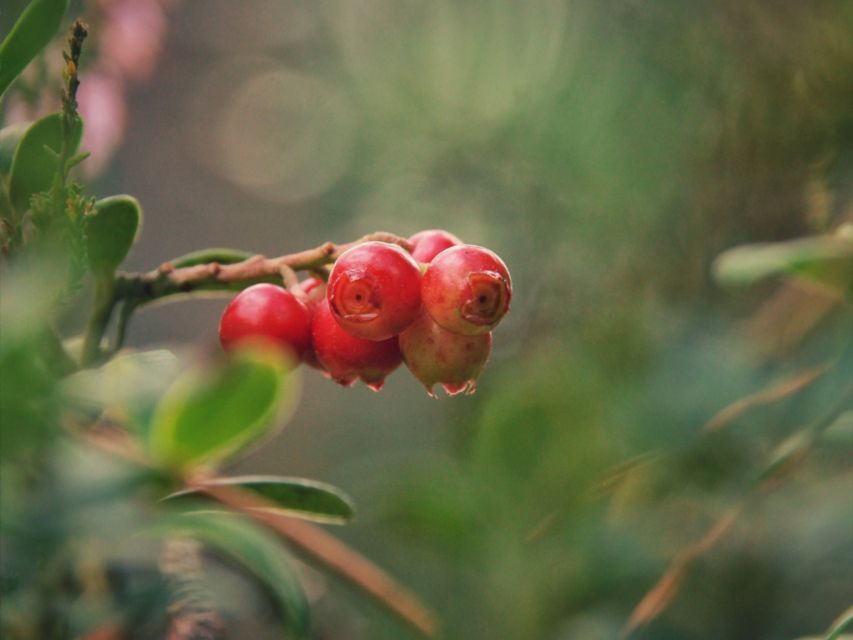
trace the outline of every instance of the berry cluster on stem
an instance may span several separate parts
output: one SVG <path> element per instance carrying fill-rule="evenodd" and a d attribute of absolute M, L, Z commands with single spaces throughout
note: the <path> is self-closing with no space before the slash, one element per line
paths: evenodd
<path fill-rule="evenodd" d="M 448 394 L 472 393 L 491 351 L 492 330 L 509 311 L 512 289 L 508 268 L 496 254 L 482 247 L 464 244 L 455 236 L 443 230 L 427 230 L 404 240 L 388 234 L 373 234 L 343 247 L 327 244 L 315 250 L 274 259 L 255 257 L 230 265 L 199 264 L 178 269 L 162 268 L 147 280 L 167 291 L 174 287 L 224 285 L 235 281 L 244 283 L 277 275 L 284 287 L 262 280 L 239 293 L 226 308 L 220 323 L 220 341 L 226 350 L 234 348 L 243 340 L 264 339 L 289 352 L 294 359 L 319 369 L 339 384 L 348 386 L 360 380 L 378 392 L 387 376 L 403 362 L 433 396 L 433 385 L 440 384 Z M 315 274 L 300 282 L 294 270 L 306 270 Z M 334 263 L 328 273 L 320 267 Z"/>

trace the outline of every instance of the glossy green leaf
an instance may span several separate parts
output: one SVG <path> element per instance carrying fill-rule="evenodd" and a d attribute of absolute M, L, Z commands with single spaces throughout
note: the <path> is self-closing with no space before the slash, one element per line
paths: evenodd
<path fill-rule="evenodd" d="M 0 45 L 0 96 L 4 93 L 9 86 L 31 61 L 51 40 L 59 28 L 68 6 L 68 0 L 33 0 L 22 13 Z"/>
<path fill-rule="evenodd" d="M 301 478 L 273 476 L 242 476 L 211 480 L 207 484 L 233 486 L 248 491 L 276 504 L 274 511 L 288 515 L 317 522 L 341 524 L 349 520 L 354 516 L 354 509 L 351 499 L 336 487 L 322 482 Z M 170 495 L 165 499 L 174 501 L 199 500 L 205 498 L 205 494 L 197 490 L 187 490 Z"/>
<path fill-rule="evenodd" d="M 193 370 L 181 377 L 166 393 L 155 410 L 149 432 L 149 442 L 152 455 L 169 465 L 183 467 L 204 462 L 214 462 L 255 441 L 268 433 L 285 407 L 290 404 L 295 394 L 293 376 L 286 373 L 286 363 L 278 352 L 248 348 L 235 353 L 228 361 L 212 370 Z"/>
<path fill-rule="evenodd" d="M 89 264 L 96 276 L 111 276 L 117 267 L 123 262 L 135 240 L 142 218 L 141 207 L 135 198 L 125 195 L 107 197 L 96 202 L 93 213 L 86 217 L 86 239 Z"/>
<path fill-rule="evenodd" d="M 842 292 L 853 293 L 853 232 L 850 227 L 842 227 L 838 232 L 832 235 L 810 237 L 786 242 L 749 245 L 735 248 L 721 254 L 714 263 L 714 276 L 722 285 L 748 285 L 770 277 L 785 276 L 804 278 Z"/>
<path fill-rule="evenodd" d="M 34 194 L 46 191 L 50 188 L 58 168 L 58 155 L 62 144 L 62 133 L 61 114 L 55 113 L 46 116 L 32 124 L 23 135 L 14 154 L 10 172 L 9 193 L 12 205 L 20 217 L 29 207 L 30 197 Z M 82 120 L 77 119 L 72 133 L 70 154 L 75 154 L 82 137 L 83 127 Z"/>
<path fill-rule="evenodd" d="M 11 125 L 0 130 L 0 177 L 4 177 L 8 175 L 11 169 L 13 157 L 19 143 L 24 134 L 31 124 L 30 122 L 23 122 Z"/>
<path fill-rule="evenodd" d="M 309 625 L 309 605 L 298 575 L 294 570 L 285 549 L 274 536 L 240 516 L 234 514 L 205 512 L 171 516 L 164 519 L 153 532 L 162 535 L 191 537 L 234 560 L 259 580 L 272 596 L 288 629 L 299 638 L 307 633 Z"/>

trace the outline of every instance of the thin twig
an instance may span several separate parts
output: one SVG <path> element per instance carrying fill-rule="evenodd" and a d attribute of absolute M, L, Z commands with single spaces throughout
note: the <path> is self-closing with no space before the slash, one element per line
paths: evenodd
<path fill-rule="evenodd" d="M 754 501 L 774 490 L 796 469 L 802 465 L 821 434 L 832 425 L 839 416 L 853 405 L 853 384 L 846 386 L 835 404 L 801 433 L 802 437 L 781 458 L 775 457 L 768 462 L 757 478 L 753 490 L 741 499 L 740 503 L 731 509 L 700 539 L 679 552 L 673 559 L 664 573 L 633 610 L 621 633 L 621 638 L 628 638 L 633 632 L 649 623 L 666 610 L 677 594 L 682 579 L 695 560 L 715 546 L 732 528 L 740 514 Z"/>
<path fill-rule="evenodd" d="M 663 612 L 676 596 L 682 580 L 695 561 L 714 546 L 729 532 L 745 505 L 743 504 L 728 511 L 697 541 L 680 551 L 671 562 L 668 568 L 637 605 L 632 612 L 620 635 L 622 639 L 628 638 L 635 630 L 646 625 Z"/>
<path fill-rule="evenodd" d="M 95 297 L 92 312 L 88 322 L 82 349 L 81 366 L 85 367 L 95 365 L 102 360 L 103 353 L 101 347 L 104 334 L 107 328 L 116 302 L 114 281 L 98 279 L 95 284 Z"/>
<path fill-rule="evenodd" d="M 69 170 L 69 164 L 74 144 L 72 139 L 75 126 L 79 120 L 76 97 L 80 82 L 78 72 L 83 43 L 88 35 L 88 30 L 85 24 L 79 19 L 73 22 L 70 28 L 67 42 L 68 50 L 62 52 L 65 63 L 65 68 L 63 74 L 64 84 L 62 95 L 61 143 L 58 156 L 58 168 L 53 185 L 52 195 L 57 219 L 64 214 L 65 203 L 65 188 Z"/>
<path fill-rule="evenodd" d="M 256 255 L 236 263 L 224 264 L 214 261 L 183 267 L 176 267 L 168 261 L 151 272 L 120 274 L 117 278 L 116 299 L 133 299 L 140 306 L 170 296 L 200 291 L 214 291 L 238 289 L 258 282 L 271 281 L 281 281 L 283 269 L 288 268 L 293 271 L 319 271 L 323 266 L 333 263 L 341 253 L 352 246 L 368 241 L 377 240 L 396 244 L 406 249 L 412 249 L 408 241 L 390 233 L 377 232 L 345 244 L 324 243 L 316 248 L 272 258 Z"/>
<path fill-rule="evenodd" d="M 715 431 L 729 424 L 750 409 L 774 403 L 799 392 L 809 386 L 833 367 L 831 363 L 806 370 L 791 378 L 786 379 L 773 385 L 738 400 L 722 409 L 709 420 L 701 429 L 705 432 Z"/>

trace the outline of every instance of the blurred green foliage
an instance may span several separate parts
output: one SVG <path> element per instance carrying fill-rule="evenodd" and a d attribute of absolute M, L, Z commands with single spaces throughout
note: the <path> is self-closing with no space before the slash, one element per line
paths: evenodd
<path fill-rule="evenodd" d="M 853 602 L 853 405 L 853 323 L 849 226 L 853 217 L 853 4 L 845 0 L 812 2 L 574 0 L 419 2 L 341 0 L 302 10 L 315 30 L 258 60 L 257 50 L 241 51 L 237 26 L 212 74 L 215 92 L 187 91 L 194 122 L 186 139 L 206 166 L 250 196 L 310 217 L 314 236 L 345 237 L 376 228 L 448 227 L 466 240 L 494 247 L 510 265 L 515 285 L 514 311 L 497 332 L 495 354 L 474 398 L 445 404 L 438 429 L 452 444 L 442 451 L 409 452 L 403 460 L 354 447 L 347 455 L 372 465 L 353 483 L 362 496 L 353 541 L 398 574 L 439 613 L 446 638 L 593 640 L 618 638 L 636 607 L 677 559 L 734 512 L 731 527 L 690 560 L 658 610 L 630 635 L 654 640 L 825 637 L 834 619 Z M 121 543 L 155 522 L 150 505 L 174 487 L 57 440 L 56 427 L 70 408 L 87 416 L 105 410 L 150 426 L 160 394 L 179 375 L 172 363 L 135 377 L 126 371 L 86 385 L 85 372 L 60 385 L 50 364 L 59 361 L 48 329 L 73 327 L 74 313 L 63 303 L 64 263 L 36 256 L 28 265 L 4 263 L 0 312 L 0 397 L 3 626 L 15 630 L 20 619 L 39 619 L 41 628 L 27 637 L 74 637 L 114 614 L 129 622 L 169 606 L 172 587 L 152 563 L 159 549 Z M 321 584 L 310 637 L 394 639 L 409 635 L 377 609 L 348 610 L 347 593 Z M 234 637 L 274 637 L 263 622 L 274 616 L 254 590 L 207 558 L 206 572 L 222 581 L 205 597 L 227 615 Z M 244 375 L 224 372 L 225 381 L 195 390 L 222 403 L 221 385 Z M 136 625 L 138 638 L 159 637 L 166 620 Z M 178 413 L 163 406 L 153 424 L 177 429 Z M 9 172 L 7 145 L 0 134 L 0 171 Z M 810 370 L 822 372 L 801 387 L 789 383 Z M 372 417 L 358 415 L 350 428 L 369 430 Z M 137 393 L 104 385 L 125 378 Z M 400 424 L 422 420 L 400 408 Z M 252 558 L 272 572 L 282 567 Z"/>

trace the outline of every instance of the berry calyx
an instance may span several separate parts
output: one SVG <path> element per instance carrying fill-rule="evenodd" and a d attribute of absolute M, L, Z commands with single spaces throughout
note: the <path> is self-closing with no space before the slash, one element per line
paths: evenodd
<path fill-rule="evenodd" d="M 332 379 L 345 386 L 350 386 L 360 379 L 376 392 L 382 388 L 385 377 L 395 370 L 403 360 L 396 337 L 381 341 L 366 340 L 352 335 L 342 328 L 334 316 L 327 300 L 322 300 L 318 306 L 313 318 L 312 327 L 312 338 L 314 353 Z"/>
<path fill-rule="evenodd" d="M 464 392 L 471 395 L 476 389 L 476 381 L 485 366 L 490 353 L 492 339 L 490 333 L 478 335 L 462 335 L 448 331 L 436 323 L 428 313 L 423 312 L 416 321 L 399 336 L 400 347 L 405 363 L 418 380 L 425 385 L 428 395 L 435 397 L 432 387 L 440 383 L 449 396 Z"/>
<path fill-rule="evenodd" d="M 376 341 L 387 340 L 406 328 L 416 317 L 421 307 L 420 289 L 421 275 L 419 266 L 410 255 L 398 246 L 372 240 L 352 247 L 338 257 L 329 277 L 327 297 L 331 311 L 337 321 L 347 332 L 356 337 Z"/>
<path fill-rule="evenodd" d="M 489 333 L 509 311 L 512 292 L 511 279 L 507 267 L 495 253 L 485 248 L 473 245 L 457 245 L 444 250 L 433 259 L 424 273 L 421 290 L 423 303 L 427 311 L 438 324 L 449 331 L 465 335 L 479 335 Z"/>
<path fill-rule="evenodd" d="M 308 308 L 286 289 L 272 284 L 260 283 L 249 287 L 235 296 L 228 305 L 222 315 L 219 328 L 220 341 L 224 349 L 231 350 L 240 342 L 247 339 L 261 339 L 289 350 L 300 360 L 311 344 L 311 316 Z"/>
<path fill-rule="evenodd" d="M 412 246 L 411 256 L 419 263 L 428 263 L 432 261 L 435 256 L 445 249 L 454 246 L 462 244 L 462 241 L 456 236 L 444 230 L 436 229 L 431 229 L 418 232 L 408 239 Z"/>

